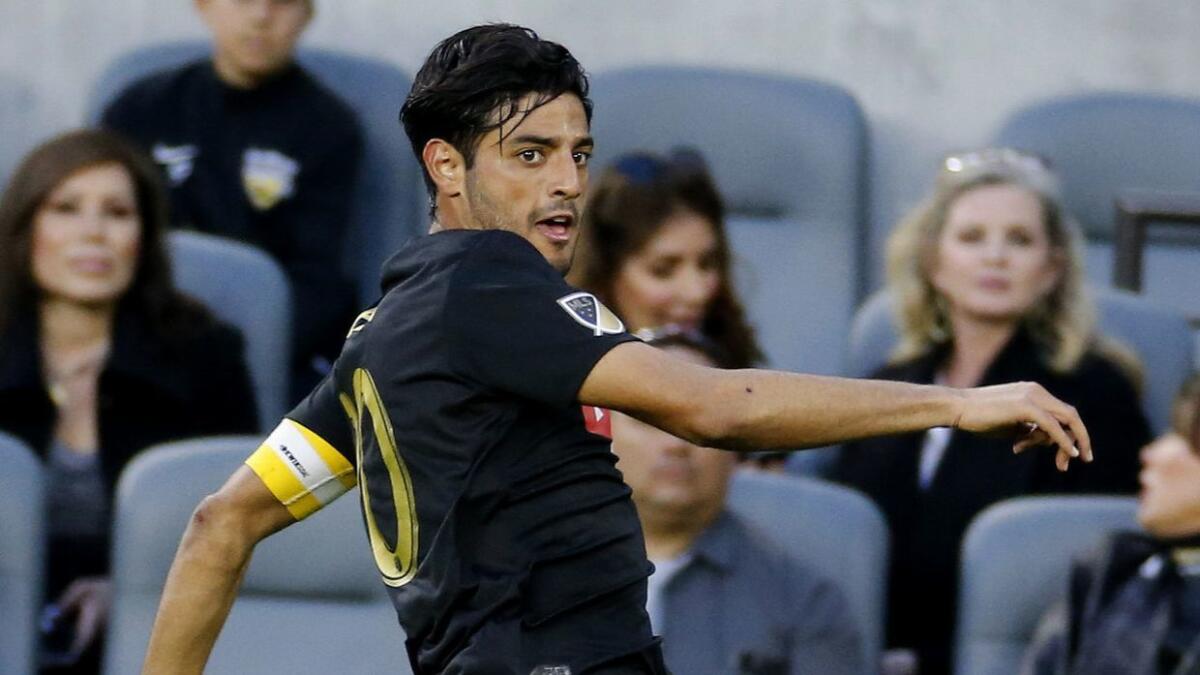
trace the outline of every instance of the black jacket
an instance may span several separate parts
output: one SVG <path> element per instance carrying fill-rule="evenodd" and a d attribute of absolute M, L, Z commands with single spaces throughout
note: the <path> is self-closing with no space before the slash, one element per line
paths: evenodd
<path fill-rule="evenodd" d="M 923 492 L 918 485 L 919 455 L 924 434 L 911 434 L 852 443 L 844 447 L 834 471 L 835 478 L 866 493 L 879 505 L 890 523 L 893 544 L 889 592 L 888 639 L 890 646 L 916 648 L 920 654 L 922 675 L 949 672 L 951 643 L 954 625 L 960 542 L 969 522 L 984 508 L 1003 499 L 1024 495 L 1056 493 L 1135 493 L 1138 487 L 1139 450 L 1151 437 L 1135 387 L 1114 364 L 1095 353 L 1087 353 L 1073 372 L 1061 376 L 1049 370 L 1032 340 L 1023 332 L 1018 332 L 985 372 L 981 386 L 1024 381 L 1038 382 L 1056 396 L 1075 406 L 1088 428 L 1097 459 L 1090 466 L 1076 460 L 1066 474 L 1057 472 L 1049 449 L 1035 449 L 1015 457 L 1011 451 L 1011 439 L 983 437 L 955 431 L 930 486 Z M 872 375 L 876 378 L 929 384 L 948 353 L 943 350 L 903 364 L 888 366 Z"/>
<path fill-rule="evenodd" d="M 115 324 L 111 355 L 99 378 L 99 461 L 111 497 L 119 473 L 138 451 L 157 443 L 199 436 L 256 432 L 257 411 L 242 353 L 242 338 L 236 330 L 217 322 L 198 327 L 192 334 L 167 343 L 155 336 L 142 318 L 122 311 Z M 56 412 L 43 380 L 36 318 L 28 316 L 14 321 L 0 345 L 0 429 L 20 438 L 44 458 L 50 449 Z M 62 560 L 51 541 L 50 560 L 51 565 L 50 594 L 75 576 L 107 572 L 107 538 L 90 546 L 72 546 L 71 560 Z"/>
<path fill-rule="evenodd" d="M 334 360 L 357 307 L 353 286 L 343 271 L 343 255 L 349 224 L 351 199 L 362 153 L 362 132 L 353 110 L 296 64 L 287 68 L 275 78 L 252 90 L 240 90 L 221 83 L 210 60 L 205 59 L 152 75 L 131 85 L 103 112 L 102 126 L 124 133 L 150 152 L 163 168 L 169 182 L 173 222 L 187 227 L 248 242 L 268 251 L 288 273 L 294 295 L 293 356 L 298 387 L 305 392 L 317 382 L 309 367 L 316 354 Z"/>
<path fill-rule="evenodd" d="M 1073 565 L 1066 600 L 1053 608 L 1043 618 L 1023 664 L 1023 675 L 1150 675 L 1200 672 L 1200 639 L 1194 610 L 1180 611 L 1182 606 L 1196 607 L 1198 582 L 1182 580 L 1169 554 L 1175 543 L 1194 548 L 1199 542 L 1195 536 L 1184 542 L 1161 541 L 1139 532 L 1122 532 L 1112 535 L 1098 553 Z"/>

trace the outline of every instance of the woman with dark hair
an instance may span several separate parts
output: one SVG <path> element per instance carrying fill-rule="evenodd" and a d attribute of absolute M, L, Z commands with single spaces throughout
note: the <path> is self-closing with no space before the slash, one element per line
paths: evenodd
<path fill-rule="evenodd" d="M 39 146 L 22 161 L 0 200 L 0 428 L 26 441 L 42 458 L 47 468 L 48 563 L 44 630 L 55 638 L 42 661 L 51 672 L 97 672 L 100 639 L 111 592 L 107 574 L 112 497 L 118 474 L 136 452 L 155 443 L 195 436 L 253 432 L 258 425 L 239 335 L 174 289 L 165 245 L 166 203 L 156 167 L 136 149 L 109 132 L 82 130 L 63 134 Z"/>
<path fill-rule="evenodd" d="M 674 325 L 703 332 L 728 354 L 732 367 L 745 369 L 762 361 L 762 355 L 730 279 L 731 255 L 724 227 L 724 204 L 701 157 L 691 150 L 676 150 L 666 156 L 635 152 L 619 158 L 601 175 L 590 196 L 571 284 L 594 293 L 624 321 L 631 331 Z"/>

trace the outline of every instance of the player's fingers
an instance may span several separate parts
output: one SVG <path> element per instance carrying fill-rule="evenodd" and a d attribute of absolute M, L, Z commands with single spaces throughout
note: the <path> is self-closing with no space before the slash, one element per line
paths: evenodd
<path fill-rule="evenodd" d="M 1066 460 L 1079 455 L 1079 451 L 1072 440 L 1052 415 L 1037 406 L 1031 406 L 1029 413 L 1029 419 L 1039 426 L 1041 431 L 1048 435 L 1052 443 L 1062 450 L 1060 454 L 1065 453 Z M 1060 470 L 1064 470 L 1062 464 L 1060 462 Z"/>
<path fill-rule="evenodd" d="M 1050 437 L 1040 430 L 1040 428 L 1034 427 L 1016 440 L 1013 445 L 1014 454 L 1018 454 L 1032 447 L 1051 444 Z"/>
<path fill-rule="evenodd" d="M 1061 472 L 1067 471 L 1069 467 L 1070 457 L 1065 451 L 1059 448 L 1056 453 L 1055 458 L 1056 468 Z"/>
<path fill-rule="evenodd" d="M 1044 401 L 1043 405 L 1059 422 L 1070 434 L 1073 438 L 1082 460 L 1090 463 L 1094 458 L 1089 434 L 1076 408 L 1054 397 L 1042 389 Z"/>

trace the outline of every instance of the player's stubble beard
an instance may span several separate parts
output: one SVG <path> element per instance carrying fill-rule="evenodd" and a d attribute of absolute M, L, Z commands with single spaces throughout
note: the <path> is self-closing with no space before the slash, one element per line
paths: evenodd
<path fill-rule="evenodd" d="M 518 221 L 500 207 L 500 200 L 493 198 L 482 186 L 474 171 L 468 170 L 464 195 L 471 210 L 473 221 L 473 229 L 509 231 L 524 238 L 541 251 L 533 239 L 538 234 L 534 223 L 537 219 L 535 213 L 528 214 L 523 221 Z M 565 260 L 552 259 L 543 255 L 556 270 L 565 276 L 571 270 L 578 241 L 578 231 L 565 250 Z M 575 216 L 573 227 L 578 228 L 581 223 L 579 210 L 573 203 L 561 206 L 559 210 L 570 210 Z"/>

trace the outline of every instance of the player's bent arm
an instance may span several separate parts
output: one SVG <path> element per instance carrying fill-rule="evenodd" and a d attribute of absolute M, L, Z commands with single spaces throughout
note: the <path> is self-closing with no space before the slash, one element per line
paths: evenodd
<path fill-rule="evenodd" d="M 1075 453 L 1075 441 L 1086 460 L 1091 455 L 1088 435 L 1074 408 L 1055 399 L 1037 384 L 1021 383 L 969 390 L 886 381 L 860 380 L 758 370 L 723 370 L 694 365 L 645 344 L 633 342 L 617 346 L 600 359 L 583 383 L 578 396 L 582 403 L 619 410 L 702 445 L 732 449 L 785 449 L 820 446 L 863 438 L 916 431 L 938 426 L 957 427 L 976 432 L 1002 431 L 1036 423 L 1038 431 L 1013 447 L 1020 451 L 1032 440 L 1058 446 L 1060 469 Z"/>
<path fill-rule="evenodd" d="M 201 673 L 233 603 L 254 547 L 259 541 L 296 521 L 292 515 L 267 488 L 249 467 L 242 465 L 217 492 L 206 497 L 194 511 L 169 573 L 155 621 L 143 670 L 145 674 L 170 674 Z"/>

